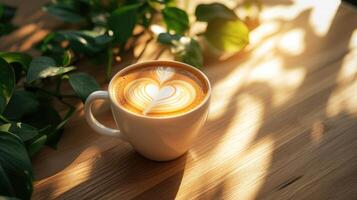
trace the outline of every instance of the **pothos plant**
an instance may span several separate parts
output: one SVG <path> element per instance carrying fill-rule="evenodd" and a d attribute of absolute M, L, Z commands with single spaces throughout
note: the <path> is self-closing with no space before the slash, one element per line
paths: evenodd
<path fill-rule="evenodd" d="M 90 93 L 99 89 L 99 85 L 94 78 L 85 73 L 77 71 L 76 65 L 80 59 L 89 59 L 93 57 L 100 59 L 106 67 L 106 73 L 102 75 L 110 79 L 112 67 L 115 61 L 115 57 L 128 48 L 128 40 L 135 38 L 134 28 L 140 27 L 142 31 L 151 34 L 160 44 L 169 48 L 177 60 L 187 63 L 199 68 L 203 66 L 202 45 L 197 38 L 202 37 L 209 47 L 216 51 L 227 52 L 237 52 L 243 49 L 248 43 L 249 30 L 245 22 L 240 19 L 233 10 L 220 3 L 201 4 L 196 7 L 193 20 L 184 10 L 177 7 L 174 1 L 166 0 L 136 0 L 131 1 L 109 0 L 55 0 L 44 6 L 43 10 L 65 22 L 73 24 L 74 29 L 58 30 L 50 33 L 35 47 L 43 54 L 37 57 L 33 57 L 25 53 L 17 52 L 0 52 L 0 198 L 9 198 L 30 199 L 33 189 L 32 183 L 33 175 L 30 158 L 46 145 L 55 149 L 63 132 L 64 126 L 75 111 L 74 105 L 70 103 L 69 99 L 77 99 L 84 102 Z M 0 5 L 0 35 L 11 32 L 14 26 L 10 23 L 15 11 L 12 7 Z M 206 24 L 205 30 L 197 34 L 192 34 L 189 29 L 194 22 L 202 22 Z M 61 116 L 56 108 L 58 104 L 62 104 L 68 109 Z M 66 93 L 62 92 L 63 83 L 71 86 L 73 92 Z M 246 0 L 244 6 L 258 5 L 256 0 Z M 153 26 L 162 27 L 159 32 L 152 31 Z"/>

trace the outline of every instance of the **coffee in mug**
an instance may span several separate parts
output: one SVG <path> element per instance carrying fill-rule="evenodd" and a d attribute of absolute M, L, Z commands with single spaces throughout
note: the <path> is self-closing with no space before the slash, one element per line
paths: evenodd
<path fill-rule="evenodd" d="M 125 72 L 113 80 L 112 93 L 115 94 L 115 99 L 122 107 L 131 112 L 141 115 L 153 117 L 164 117 L 182 114 L 194 108 L 202 102 L 207 94 L 208 90 L 208 86 L 203 78 L 192 69 L 175 63 L 166 64 L 161 66 L 154 63 L 142 66 Z"/>

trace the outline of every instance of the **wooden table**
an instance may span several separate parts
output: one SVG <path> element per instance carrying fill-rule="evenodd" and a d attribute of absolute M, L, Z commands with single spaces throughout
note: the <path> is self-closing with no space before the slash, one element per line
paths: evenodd
<path fill-rule="evenodd" d="M 33 160 L 36 177 L 33 199 L 175 199 L 353 199 L 357 199 L 357 9 L 336 1 L 303 0 L 294 2 L 283 0 L 265 2 L 260 18 L 260 26 L 251 32 L 251 44 L 244 53 L 219 60 L 208 59 L 204 70 L 213 84 L 212 102 L 208 122 L 188 153 L 177 160 L 159 163 L 145 159 L 136 153 L 130 145 L 119 140 L 100 136 L 88 127 L 83 117 L 82 106 L 78 106 L 78 113 L 66 127 L 65 132 L 57 150 L 44 149 Z M 19 30 L 2 40 L 2 47 L 9 50 L 28 50 L 32 44 L 42 38 L 49 30 L 61 23 L 53 23 L 53 19 L 38 10 L 43 1 L 21 4 L 25 1 L 8 1 L 12 4 L 20 5 L 20 17 L 16 18 L 16 23 L 23 25 Z M 114 123 L 105 104 L 99 104 L 97 111 L 98 119 L 113 127 Z M 139 61 L 152 59 L 157 48 L 149 43 L 148 52 Z"/>

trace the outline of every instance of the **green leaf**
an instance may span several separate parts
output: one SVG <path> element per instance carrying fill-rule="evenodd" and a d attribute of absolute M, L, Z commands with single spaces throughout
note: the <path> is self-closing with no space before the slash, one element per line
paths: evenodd
<path fill-rule="evenodd" d="M 29 55 L 24 53 L 16 52 L 0 52 L 0 57 L 7 61 L 7 63 L 11 64 L 16 63 L 20 64 L 23 70 L 26 71 L 28 71 L 27 70 L 32 59 L 33 58 Z"/>
<path fill-rule="evenodd" d="M 24 142 L 25 142 L 36 137 L 39 133 L 38 129 L 27 124 L 19 122 L 10 122 L 12 123 L 7 123 L 0 126 L 0 131 L 9 132 L 10 132 L 16 135 Z"/>
<path fill-rule="evenodd" d="M 57 40 L 62 41 L 68 40 L 69 42 L 69 46 L 73 51 L 90 55 L 92 55 L 101 51 L 104 50 L 111 41 L 114 38 L 107 33 L 102 30 L 100 31 L 62 31 L 57 33 L 57 36 L 53 37 L 53 40 Z"/>
<path fill-rule="evenodd" d="M 62 59 L 62 64 L 63 66 L 67 66 L 71 64 L 73 59 L 73 56 L 70 50 L 66 50 L 63 54 Z"/>
<path fill-rule="evenodd" d="M 11 196 L 17 197 L 23 199 L 30 199 L 33 190 L 32 183 L 33 177 L 32 172 L 31 163 L 26 150 L 22 141 L 16 136 L 10 133 L 6 132 L 0 131 L 0 195 Z"/>
<path fill-rule="evenodd" d="M 32 81 L 48 77 L 60 75 L 76 69 L 76 68 L 72 66 L 68 67 L 57 67 L 56 64 L 55 60 L 49 57 L 44 56 L 40 56 L 35 58 L 31 61 L 27 76 L 27 80 L 28 82 L 32 82 Z"/>
<path fill-rule="evenodd" d="M 92 92 L 93 92 L 101 89 L 99 85 L 94 78 L 85 73 L 76 73 L 74 74 L 70 74 L 69 77 L 69 82 L 73 89 L 76 94 L 81 98 L 84 103 L 86 99 Z"/>
<path fill-rule="evenodd" d="M 84 30 L 76 31 L 64 31 L 54 32 L 47 35 L 43 40 L 37 47 L 40 50 L 46 55 L 50 55 L 53 59 L 54 56 L 59 63 L 63 63 L 63 57 L 67 50 L 78 54 L 93 55 L 99 53 L 107 48 L 113 39 L 113 36 L 104 28 L 97 28 L 91 31 Z"/>
<path fill-rule="evenodd" d="M 4 59 L 0 58 L 0 114 L 3 112 L 11 97 L 15 86 L 15 75 L 12 67 L 9 66 L 9 65 Z"/>
<path fill-rule="evenodd" d="M 60 4 L 51 4 L 46 6 L 45 7 L 44 5 L 43 10 L 65 22 L 70 23 L 77 23 L 81 22 L 85 20 L 85 17 L 84 17 L 77 13 L 75 11 L 63 6 Z"/>
<path fill-rule="evenodd" d="M 237 15 L 235 14 L 233 10 L 230 9 L 223 4 L 219 3 L 213 3 L 209 4 L 201 4 L 196 7 L 195 14 L 197 21 L 202 21 L 207 22 L 218 19 L 234 20 L 238 19 Z"/>
<path fill-rule="evenodd" d="M 140 5 L 141 4 L 134 4 L 132 5 L 122 6 L 115 10 L 110 16 L 108 22 L 109 29 L 111 29 L 114 33 L 114 41 L 123 44 L 131 37 L 133 30 L 137 21 L 137 10 Z"/>
<path fill-rule="evenodd" d="M 28 91 L 20 90 L 15 90 L 7 106 L 4 111 L 3 116 L 10 120 L 17 121 L 21 119 L 24 115 L 34 112 L 38 109 L 39 103 L 35 95 L 32 93 Z"/>
<path fill-rule="evenodd" d="M 187 37 L 182 37 L 179 41 L 173 40 L 173 45 L 172 50 L 175 55 L 176 59 L 183 62 L 191 65 L 198 68 L 201 68 L 203 64 L 202 50 L 199 44 L 195 39 Z"/>
<path fill-rule="evenodd" d="M 189 19 L 187 14 L 185 11 L 175 7 L 167 7 L 162 10 L 162 12 L 164 21 L 168 29 L 168 30 L 172 30 L 176 32 L 174 33 L 181 34 L 182 34 L 188 30 L 189 26 Z"/>
<path fill-rule="evenodd" d="M 62 133 L 62 131 L 57 128 L 62 121 L 61 117 L 55 109 L 47 105 L 40 105 L 37 112 L 33 113 L 30 115 L 26 116 L 23 120 L 23 122 L 37 128 L 40 132 L 41 135 L 46 135 L 47 137 L 47 144 L 52 147 L 55 148 L 57 143 L 59 140 Z M 34 140 L 29 141 L 29 143 L 35 142 L 34 141 Z"/>
<path fill-rule="evenodd" d="M 43 135 L 39 137 L 29 144 L 27 148 L 28 149 L 28 153 L 31 157 L 32 156 L 35 154 L 45 146 L 47 139 L 47 135 Z"/>
<path fill-rule="evenodd" d="M 177 40 L 175 41 L 179 41 L 182 36 L 177 34 L 161 33 L 158 36 L 158 41 L 162 44 L 168 45 L 172 45 L 172 41 Z"/>
<path fill-rule="evenodd" d="M 232 20 L 213 20 L 208 23 L 207 29 L 204 35 L 210 45 L 217 49 L 221 51 L 233 53 L 239 51 L 245 47 L 249 42 L 249 29 L 242 21 L 238 20 L 230 21 Z"/>

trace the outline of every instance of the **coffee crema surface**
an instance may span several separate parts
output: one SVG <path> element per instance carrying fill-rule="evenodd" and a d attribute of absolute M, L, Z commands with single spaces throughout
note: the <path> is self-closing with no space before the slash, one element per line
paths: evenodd
<path fill-rule="evenodd" d="M 113 83 L 112 91 L 115 95 L 116 100 L 121 106 L 130 111 L 141 115 L 157 117 L 163 117 L 181 114 L 187 112 L 200 104 L 205 98 L 207 94 L 208 88 L 207 84 L 203 78 L 202 75 L 189 68 L 178 65 L 176 66 L 143 66 L 129 70 L 115 79 Z"/>

